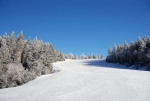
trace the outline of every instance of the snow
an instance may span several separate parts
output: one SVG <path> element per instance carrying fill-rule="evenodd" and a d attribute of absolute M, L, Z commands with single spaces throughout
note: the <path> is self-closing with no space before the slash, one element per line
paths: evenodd
<path fill-rule="evenodd" d="M 65 62 L 61 62 L 53 63 L 53 65 L 56 71 L 56 73 L 51 74 L 42 76 L 21 86 L 10 88 L 0 89 L 0 101 L 150 101 L 150 72 L 146 71 L 138 70 L 133 70 L 129 68 L 122 66 L 118 64 L 113 64 L 107 63 L 103 60 L 66 60 Z"/>

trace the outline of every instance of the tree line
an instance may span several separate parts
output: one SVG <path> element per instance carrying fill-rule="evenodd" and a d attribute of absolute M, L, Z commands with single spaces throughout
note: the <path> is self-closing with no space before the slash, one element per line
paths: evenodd
<path fill-rule="evenodd" d="M 90 54 L 86 56 L 83 52 L 79 57 L 77 54 L 75 55 L 71 53 L 67 54 L 64 54 L 65 58 L 68 59 L 82 59 L 80 60 L 85 59 L 104 59 L 104 55 L 99 56 L 99 55 L 91 53 L 92 54 Z"/>
<path fill-rule="evenodd" d="M 117 63 L 122 64 L 128 67 L 129 66 L 135 65 L 135 69 L 138 69 L 140 67 L 147 66 L 146 70 L 150 70 L 150 38 L 145 36 L 143 38 L 139 37 L 138 37 L 137 41 L 133 42 L 129 42 L 131 43 L 129 44 L 125 41 L 123 45 L 118 44 L 117 46 L 115 43 L 112 50 L 109 46 L 108 51 L 108 55 L 106 59 L 106 62 L 113 63 Z"/>
<path fill-rule="evenodd" d="M 30 37 L 28 40 L 24 40 L 23 32 L 21 32 L 15 39 L 15 35 L 13 31 L 10 36 L 7 36 L 7 34 L 5 34 L 1 37 L 0 35 L 0 88 L 12 87 L 15 86 L 23 84 L 29 81 L 34 79 L 38 76 L 48 74 L 55 72 L 54 71 L 52 66 L 51 63 L 59 61 L 64 61 L 65 59 L 64 57 L 60 55 L 57 51 L 55 51 L 51 43 L 44 43 L 43 41 L 39 40 L 36 38 L 32 41 L 31 42 Z"/>
<path fill-rule="evenodd" d="M 24 38 L 23 32 L 19 32 L 21 33 L 16 37 L 14 32 L 13 31 L 9 37 L 6 33 L 2 36 L 0 36 L 0 88 L 4 88 L 13 87 L 19 85 L 21 85 L 31 80 L 32 80 L 41 75 L 49 74 L 55 72 L 51 63 L 53 63 L 59 61 L 65 61 L 65 59 L 88 59 L 86 58 L 88 57 L 83 54 L 78 58 L 78 56 L 71 53 L 69 54 L 65 54 L 60 51 L 54 49 L 52 44 L 50 43 L 45 43 L 41 40 L 38 40 L 37 37 L 33 40 L 32 41 L 29 37 L 28 40 L 26 40 Z M 91 59 L 99 59 L 97 58 L 98 56 L 97 55 L 93 55 L 92 54 Z"/>

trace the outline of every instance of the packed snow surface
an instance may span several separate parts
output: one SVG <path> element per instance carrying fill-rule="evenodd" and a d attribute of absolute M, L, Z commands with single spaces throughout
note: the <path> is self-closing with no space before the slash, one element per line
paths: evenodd
<path fill-rule="evenodd" d="M 10 88 L 0 89 L 0 101 L 150 101 L 150 72 L 148 71 L 137 70 L 133 70 L 118 64 L 110 64 L 105 62 L 105 60 L 67 60 L 64 62 L 58 62 L 53 64 L 54 68 L 55 68 L 56 72 L 52 74 L 42 76 L 21 86 Z"/>

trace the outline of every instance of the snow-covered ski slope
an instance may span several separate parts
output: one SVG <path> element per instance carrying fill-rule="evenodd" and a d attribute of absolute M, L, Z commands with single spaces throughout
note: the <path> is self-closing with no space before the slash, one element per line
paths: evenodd
<path fill-rule="evenodd" d="M 51 74 L 43 76 L 40 77 L 23 85 L 17 87 L 2 89 L 0 89 L 0 101 L 150 101 L 150 72 L 146 71 L 137 70 L 125 69 L 126 67 L 116 64 L 111 64 L 107 63 L 103 60 L 67 60 L 64 62 L 58 62 L 53 64 L 56 70 L 56 73 Z"/>

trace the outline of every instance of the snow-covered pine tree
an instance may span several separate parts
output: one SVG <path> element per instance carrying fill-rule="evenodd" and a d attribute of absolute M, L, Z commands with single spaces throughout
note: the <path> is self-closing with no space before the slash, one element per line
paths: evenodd
<path fill-rule="evenodd" d="M 13 31 L 10 36 L 10 46 L 11 50 L 10 51 L 11 57 L 11 61 L 14 62 L 15 60 L 14 56 L 16 48 L 16 46 L 15 35 L 14 31 Z"/>
<path fill-rule="evenodd" d="M 93 53 L 92 52 L 89 56 L 89 59 L 93 59 L 94 57 Z"/>
<path fill-rule="evenodd" d="M 85 57 L 84 53 L 83 52 L 80 56 L 80 59 L 84 59 Z"/>
<path fill-rule="evenodd" d="M 21 55 L 23 51 L 24 45 L 24 39 L 23 32 L 21 31 L 17 38 L 16 43 L 16 48 L 14 54 L 14 60 L 16 63 L 20 63 L 21 61 Z"/>
<path fill-rule="evenodd" d="M 112 53 L 112 49 L 111 51 L 110 45 L 108 49 L 108 54 L 111 55 Z"/>
<path fill-rule="evenodd" d="M 61 51 L 57 50 L 55 52 L 57 59 L 57 61 L 65 61 L 65 56 Z"/>
<path fill-rule="evenodd" d="M 49 58 L 51 62 L 51 63 L 56 62 L 57 62 L 57 56 L 55 55 L 55 51 L 53 47 L 52 43 L 48 43 L 48 48 Z M 62 59 L 61 57 L 61 61 L 65 61 Z M 60 51 L 60 53 L 61 53 L 61 52 Z"/>
<path fill-rule="evenodd" d="M 110 45 L 108 48 L 108 55 L 106 59 L 106 62 L 112 62 L 112 58 L 111 60 L 112 55 L 112 51 Z"/>
<path fill-rule="evenodd" d="M 70 59 L 74 59 L 74 55 L 71 53 L 69 53 L 67 58 Z"/>
<path fill-rule="evenodd" d="M 12 61 L 10 60 L 11 54 L 9 53 L 9 49 L 7 45 L 7 38 L 8 38 L 6 34 L 2 37 L 2 39 L 1 43 L 2 47 L 0 48 L 3 54 L 3 58 L 1 58 L 3 61 L 3 63 L 7 64 Z"/>
<path fill-rule="evenodd" d="M 78 55 L 76 53 L 75 58 L 76 59 L 78 59 Z"/>
<path fill-rule="evenodd" d="M 61 61 L 65 61 L 65 56 L 61 51 L 60 53 Z"/>
<path fill-rule="evenodd" d="M 114 44 L 112 52 L 113 57 L 112 58 L 113 63 L 116 63 L 117 61 L 117 52 L 118 54 L 117 50 L 117 46 L 114 42 Z"/>
<path fill-rule="evenodd" d="M 6 72 L 6 68 L 5 68 L 7 64 L 11 62 L 10 58 L 11 56 L 9 52 L 9 50 L 7 46 L 7 34 L 6 33 L 2 36 L 1 41 L 0 45 L 1 43 L 0 51 L 0 61 L 1 65 L 0 70 L 2 72 Z"/>
<path fill-rule="evenodd" d="M 28 52 L 31 52 L 31 42 L 29 37 L 28 39 L 25 43 L 22 54 L 21 63 L 24 65 L 22 66 L 26 68 L 25 69 L 29 67 L 29 57 L 33 57 L 28 55 L 31 54 Z"/>
<path fill-rule="evenodd" d="M 138 51 L 140 51 L 144 49 L 145 47 L 146 49 L 146 44 L 143 40 L 143 39 L 140 38 L 142 37 L 138 37 L 138 39 L 136 43 L 138 47 Z"/>
<path fill-rule="evenodd" d="M 143 40 L 146 44 L 147 41 L 147 39 L 146 35 L 144 35 Z"/>
<path fill-rule="evenodd" d="M 125 40 L 123 47 L 124 51 L 123 56 L 123 63 L 126 63 L 127 66 L 128 58 L 129 46 L 127 42 Z"/>
<path fill-rule="evenodd" d="M 138 48 L 138 64 L 141 64 L 139 65 L 144 66 L 145 62 L 146 62 L 145 59 L 146 59 L 145 54 L 146 44 L 142 38 L 140 37 L 138 37 L 138 39 L 136 43 Z"/>
<path fill-rule="evenodd" d="M 117 50 L 117 46 L 114 42 L 114 44 L 112 52 L 115 53 Z"/>

